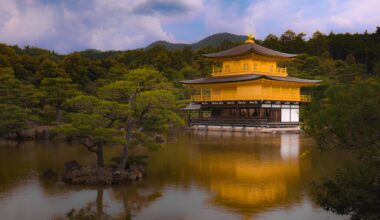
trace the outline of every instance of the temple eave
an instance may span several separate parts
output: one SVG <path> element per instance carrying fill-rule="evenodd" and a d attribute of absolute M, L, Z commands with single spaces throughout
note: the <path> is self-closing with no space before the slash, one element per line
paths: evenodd
<path fill-rule="evenodd" d="M 320 80 L 314 80 L 306 79 L 291 77 L 287 77 L 273 76 L 254 74 L 243 74 L 241 75 L 235 75 L 227 76 L 213 77 L 190 80 L 181 81 L 182 84 L 192 85 L 193 86 L 202 85 L 204 86 L 210 84 L 233 83 L 249 81 L 253 81 L 257 80 L 262 79 L 273 81 L 287 82 L 292 83 L 296 83 L 301 84 L 305 86 L 312 86 L 317 84 L 321 82 Z"/>

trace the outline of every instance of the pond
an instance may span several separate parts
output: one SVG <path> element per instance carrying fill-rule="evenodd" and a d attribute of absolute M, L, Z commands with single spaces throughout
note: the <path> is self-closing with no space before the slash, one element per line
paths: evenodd
<path fill-rule="evenodd" d="M 71 209 L 87 208 L 99 214 L 106 214 L 117 219 L 239 219 L 287 219 L 291 220 L 302 219 L 314 220 L 327 219 L 347 219 L 347 216 L 338 216 L 333 213 L 325 211 L 313 203 L 310 194 L 310 183 L 314 180 L 333 174 L 334 170 L 345 161 L 345 154 L 337 151 L 320 152 L 311 138 L 298 134 L 259 134 L 245 135 L 238 133 L 206 132 L 182 132 L 172 138 L 157 151 L 149 152 L 146 178 L 130 185 L 115 186 L 102 188 L 64 185 L 58 181 L 46 181 L 39 177 L 42 172 L 48 168 L 58 172 L 62 172 L 64 162 L 73 159 L 88 165 L 95 162 L 95 157 L 79 145 L 62 143 L 29 141 L 20 143 L 9 141 L 0 141 L 0 219 L 6 220 L 21 219 L 63 219 Z M 106 151 L 106 162 L 122 150 L 117 147 L 108 147 Z M 142 154 L 141 149 L 134 154 Z"/>

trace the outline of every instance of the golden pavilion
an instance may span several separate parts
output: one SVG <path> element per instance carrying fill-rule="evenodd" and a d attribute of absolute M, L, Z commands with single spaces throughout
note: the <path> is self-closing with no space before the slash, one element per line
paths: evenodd
<path fill-rule="evenodd" d="M 290 127 L 299 125 L 299 112 L 300 104 L 310 102 L 310 96 L 301 94 L 301 87 L 315 86 L 321 81 L 297 78 L 288 76 L 287 69 L 278 67 L 278 62 L 292 59 L 296 57 L 296 54 L 292 54 L 284 53 L 260 46 L 254 42 L 252 35 L 248 35 L 248 40 L 243 44 L 220 52 L 202 55 L 207 59 L 214 62 L 211 77 L 182 81 L 183 84 L 198 88 L 199 94 L 192 96 L 192 101 L 184 110 L 189 112 L 189 125 L 218 125 L 247 126 Z"/>

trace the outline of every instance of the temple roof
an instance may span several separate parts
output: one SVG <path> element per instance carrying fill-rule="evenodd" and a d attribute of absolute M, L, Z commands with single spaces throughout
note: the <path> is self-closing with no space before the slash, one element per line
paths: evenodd
<path fill-rule="evenodd" d="M 292 77 L 286 76 L 288 77 L 274 76 L 265 75 L 253 74 L 244 74 L 240 75 L 235 75 L 214 77 L 202 78 L 198 79 L 181 81 L 181 83 L 186 84 L 211 84 L 224 83 L 239 82 L 256 80 L 261 79 L 267 79 L 277 81 L 293 82 L 315 84 L 321 82 L 320 80 L 314 80 Z"/>
<path fill-rule="evenodd" d="M 182 108 L 182 110 L 190 111 L 194 111 L 199 110 L 201 109 L 201 105 L 193 103 L 188 104 L 185 108 Z"/>
<path fill-rule="evenodd" d="M 254 43 L 246 43 L 226 50 L 215 53 L 206 54 L 202 55 L 207 58 L 225 58 L 239 56 L 248 54 L 253 52 L 258 54 L 260 55 L 273 57 L 282 58 L 293 58 L 297 56 L 297 54 L 290 54 L 284 53 L 267 48 Z"/>

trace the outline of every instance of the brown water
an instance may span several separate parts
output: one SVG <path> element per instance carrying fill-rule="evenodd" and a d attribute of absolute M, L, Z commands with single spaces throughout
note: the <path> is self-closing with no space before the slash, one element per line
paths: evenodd
<path fill-rule="evenodd" d="M 92 164 L 96 159 L 81 146 L 62 143 L 42 142 L 0 142 L 0 220 L 24 219 L 62 219 L 70 209 L 90 208 L 99 214 L 105 213 L 115 218 L 128 219 L 196 219 L 287 219 L 291 220 L 348 219 L 323 210 L 313 203 L 309 195 L 310 182 L 324 176 L 332 174 L 335 168 L 340 165 L 345 157 L 341 152 L 321 152 L 315 149 L 313 139 L 295 134 L 275 134 L 242 136 L 238 134 L 224 133 L 182 133 L 163 146 L 160 150 L 150 153 L 147 177 L 142 181 L 131 185 L 102 188 L 67 186 L 57 182 L 46 182 L 38 176 L 46 167 L 58 172 L 62 171 L 64 161 L 75 159 L 84 164 Z M 106 152 L 107 161 L 121 150 L 116 147 L 109 147 Z"/>

